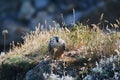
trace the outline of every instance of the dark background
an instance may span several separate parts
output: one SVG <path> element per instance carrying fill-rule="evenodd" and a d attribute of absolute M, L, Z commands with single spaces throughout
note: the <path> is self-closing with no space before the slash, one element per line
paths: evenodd
<path fill-rule="evenodd" d="M 9 47 L 9 44 L 13 41 L 17 42 L 21 42 L 22 40 L 21 36 L 24 35 L 24 32 L 28 32 L 32 30 L 35 30 L 35 28 L 38 24 L 39 22 L 42 26 L 43 24 L 43 28 L 48 28 L 50 24 L 53 28 L 55 25 L 55 21 L 61 25 L 57 25 L 55 26 L 61 27 L 62 23 L 64 22 L 68 27 L 75 23 L 80 22 L 84 24 L 95 24 L 99 23 L 100 16 L 103 12 L 104 14 L 103 20 L 107 20 L 111 23 L 116 23 L 115 21 L 120 18 L 120 0 L 0 0 L 0 39 L 0 51 L 3 51 L 3 38 L 2 31 L 6 29 L 8 30 L 7 38 L 6 43 L 7 47 Z"/>

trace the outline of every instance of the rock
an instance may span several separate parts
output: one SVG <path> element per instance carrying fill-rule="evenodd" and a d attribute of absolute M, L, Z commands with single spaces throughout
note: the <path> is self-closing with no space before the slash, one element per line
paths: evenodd
<path fill-rule="evenodd" d="M 120 1 L 118 0 L 114 0 L 116 1 L 112 0 L 110 1 L 101 1 L 98 3 L 96 3 L 96 5 L 90 8 L 88 9 L 90 10 L 85 11 L 80 19 L 81 22 L 86 21 L 89 19 L 89 22 L 87 23 L 92 24 L 96 24 L 100 22 L 100 17 L 103 12 L 104 14 L 103 21 L 106 20 L 107 20 L 111 23 L 114 23 L 115 20 L 119 18 L 118 14 L 119 16 L 120 12 L 119 10 L 118 12 L 118 8 L 120 7 L 119 3 L 120 5 Z M 106 26 L 105 24 L 104 26 Z"/>
<path fill-rule="evenodd" d="M 113 79 L 119 80 L 120 78 L 120 74 L 119 76 L 120 71 L 120 67 L 117 66 L 119 66 L 118 62 L 120 61 L 116 59 L 119 59 L 120 57 L 119 55 L 114 55 L 114 57 L 112 56 L 108 58 L 106 58 L 106 57 L 101 59 L 100 62 L 98 62 L 94 68 L 92 68 L 90 73 L 88 73 L 90 74 L 85 77 L 85 80 L 88 80 L 90 77 L 90 80 L 99 79 L 101 80 L 106 79 L 111 80 L 109 79 L 115 80 Z M 110 60 L 113 59 L 112 61 Z M 109 63 L 108 61 L 109 59 Z M 101 63 L 102 62 L 104 63 Z"/>
<path fill-rule="evenodd" d="M 67 74 L 73 77 L 77 77 L 77 71 L 74 69 L 70 68 L 67 70 Z"/>
<path fill-rule="evenodd" d="M 32 17 L 35 11 L 35 10 L 31 3 L 29 2 L 31 1 L 27 1 L 23 2 L 21 7 L 20 10 L 19 14 L 18 14 L 20 19 L 30 20 Z"/>
<path fill-rule="evenodd" d="M 56 1 L 56 2 L 59 6 L 61 10 L 67 10 L 73 7 L 75 2 L 77 1 L 75 0 L 74 2 L 71 0 L 59 0 L 61 1 L 57 0 Z"/>
<path fill-rule="evenodd" d="M 60 12 L 60 9 L 56 7 L 56 4 L 49 4 L 51 5 L 47 6 L 47 9 L 48 13 L 53 14 L 57 15 L 55 14 Z"/>
<path fill-rule="evenodd" d="M 66 79 L 69 78 L 70 80 L 74 80 L 73 77 L 77 75 L 76 71 L 73 69 L 69 69 L 65 68 L 64 62 L 63 61 L 49 60 L 44 60 L 42 61 L 34 68 L 26 73 L 25 80 L 44 80 L 57 79 L 58 80 L 59 79 L 64 80 L 65 77 Z"/>
<path fill-rule="evenodd" d="M 49 25 L 53 26 L 53 17 L 46 12 L 42 11 L 43 12 L 38 12 L 36 16 L 37 17 L 33 17 L 35 18 L 31 19 L 29 26 L 32 28 L 30 29 L 35 29 L 35 28 L 39 23 L 42 24 L 45 29 L 46 29 L 50 26 Z"/>
<path fill-rule="evenodd" d="M 73 12 L 73 13 L 68 15 L 65 17 L 65 21 L 67 25 L 73 25 L 77 23 L 75 22 L 79 22 L 78 21 L 81 17 L 82 15 L 81 14 L 83 13 L 79 12 Z"/>
<path fill-rule="evenodd" d="M 51 0 L 34 0 L 34 4 L 36 8 L 41 9 L 45 7 L 47 7 L 47 6 L 50 1 Z"/>
<path fill-rule="evenodd" d="M 43 73 L 36 73 L 32 70 L 30 71 L 26 74 L 26 76 L 25 80 L 45 80 L 45 79 L 42 74 Z"/>
<path fill-rule="evenodd" d="M 49 68 L 50 69 L 49 61 L 43 61 L 39 63 L 36 67 L 31 70 L 27 72 L 25 79 L 26 80 L 45 80 L 45 77 L 43 75 L 43 73 L 47 72 L 45 73 L 50 72 Z"/>

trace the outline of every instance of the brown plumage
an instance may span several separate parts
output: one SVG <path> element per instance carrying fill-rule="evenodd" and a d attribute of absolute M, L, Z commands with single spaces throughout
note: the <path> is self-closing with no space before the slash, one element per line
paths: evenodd
<path fill-rule="evenodd" d="M 57 59 L 59 59 L 64 52 L 65 48 L 65 41 L 62 39 L 56 36 L 55 36 L 51 38 L 49 42 L 48 48 L 49 54 L 50 54 L 52 58 Z"/>

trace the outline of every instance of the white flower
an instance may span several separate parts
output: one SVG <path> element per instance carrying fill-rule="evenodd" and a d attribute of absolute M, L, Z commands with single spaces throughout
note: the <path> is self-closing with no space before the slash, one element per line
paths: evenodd
<path fill-rule="evenodd" d="M 4 56 L 5 54 L 5 52 L 1 52 L 0 56 Z"/>
<path fill-rule="evenodd" d="M 60 80 L 60 79 L 59 75 L 51 74 L 50 75 L 48 79 L 49 80 Z"/>
<path fill-rule="evenodd" d="M 43 73 L 43 75 L 46 79 L 50 76 L 49 75 L 48 73 Z"/>
<path fill-rule="evenodd" d="M 88 75 L 82 80 L 92 80 L 92 76 Z"/>
<path fill-rule="evenodd" d="M 115 72 L 114 78 L 116 79 L 114 80 L 118 80 L 119 79 L 118 74 L 118 72 Z"/>
<path fill-rule="evenodd" d="M 63 77 L 59 80 L 76 80 L 72 77 L 67 75 L 68 76 L 61 76 Z"/>
<path fill-rule="evenodd" d="M 113 62 L 113 55 L 111 55 L 110 59 L 109 57 L 110 62 Z"/>
<path fill-rule="evenodd" d="M 102 73 L 103 72 L 101 67 L 96 67 L 92 69 L 93 72 L 98 73 L 98 72 Z"/>
<path fill-rule="evenodd" d="M 101 67 L 105 65 L 105 60 L 102 58 L 99 63 L 99 64 Z"/>

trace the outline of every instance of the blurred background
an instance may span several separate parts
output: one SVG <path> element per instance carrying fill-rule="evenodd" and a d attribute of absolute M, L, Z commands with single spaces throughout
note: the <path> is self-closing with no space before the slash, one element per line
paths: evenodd
<path fill-rule="evenodd" d="M 115 23 L 116 19 L 119 19 L 120 17 L 120 0 L 0 0 L 0 40 L 0 51 L 3 51 L 3 40 L 4 38 L 2 32 L 4 30 L 8 30 L 8 34 L 6 36 L 6 42 L 7 48 L 9 47 L 11 42 L 13 41 L 18 42 L 22 42 L 22 40 L 21 36 L 24 35 L 25 32 L 28 32 L 32 30 L 35 30 L 35 28 L 38 24 L 39 22 L 44 27 L 48 28 L 50 24 L 53 28 L 57 22 L 58 23 L 61 25 L 57 25 L 58 27 L 62 26 L 62 23 L 65 23 L 68 27 L 74 23 L 80 22 L 84 24 L 96 24 L 100 22 L 99 19 L 101 14 L 104 13 L 104 20 L 108 20 L 111 23 Z"/>

